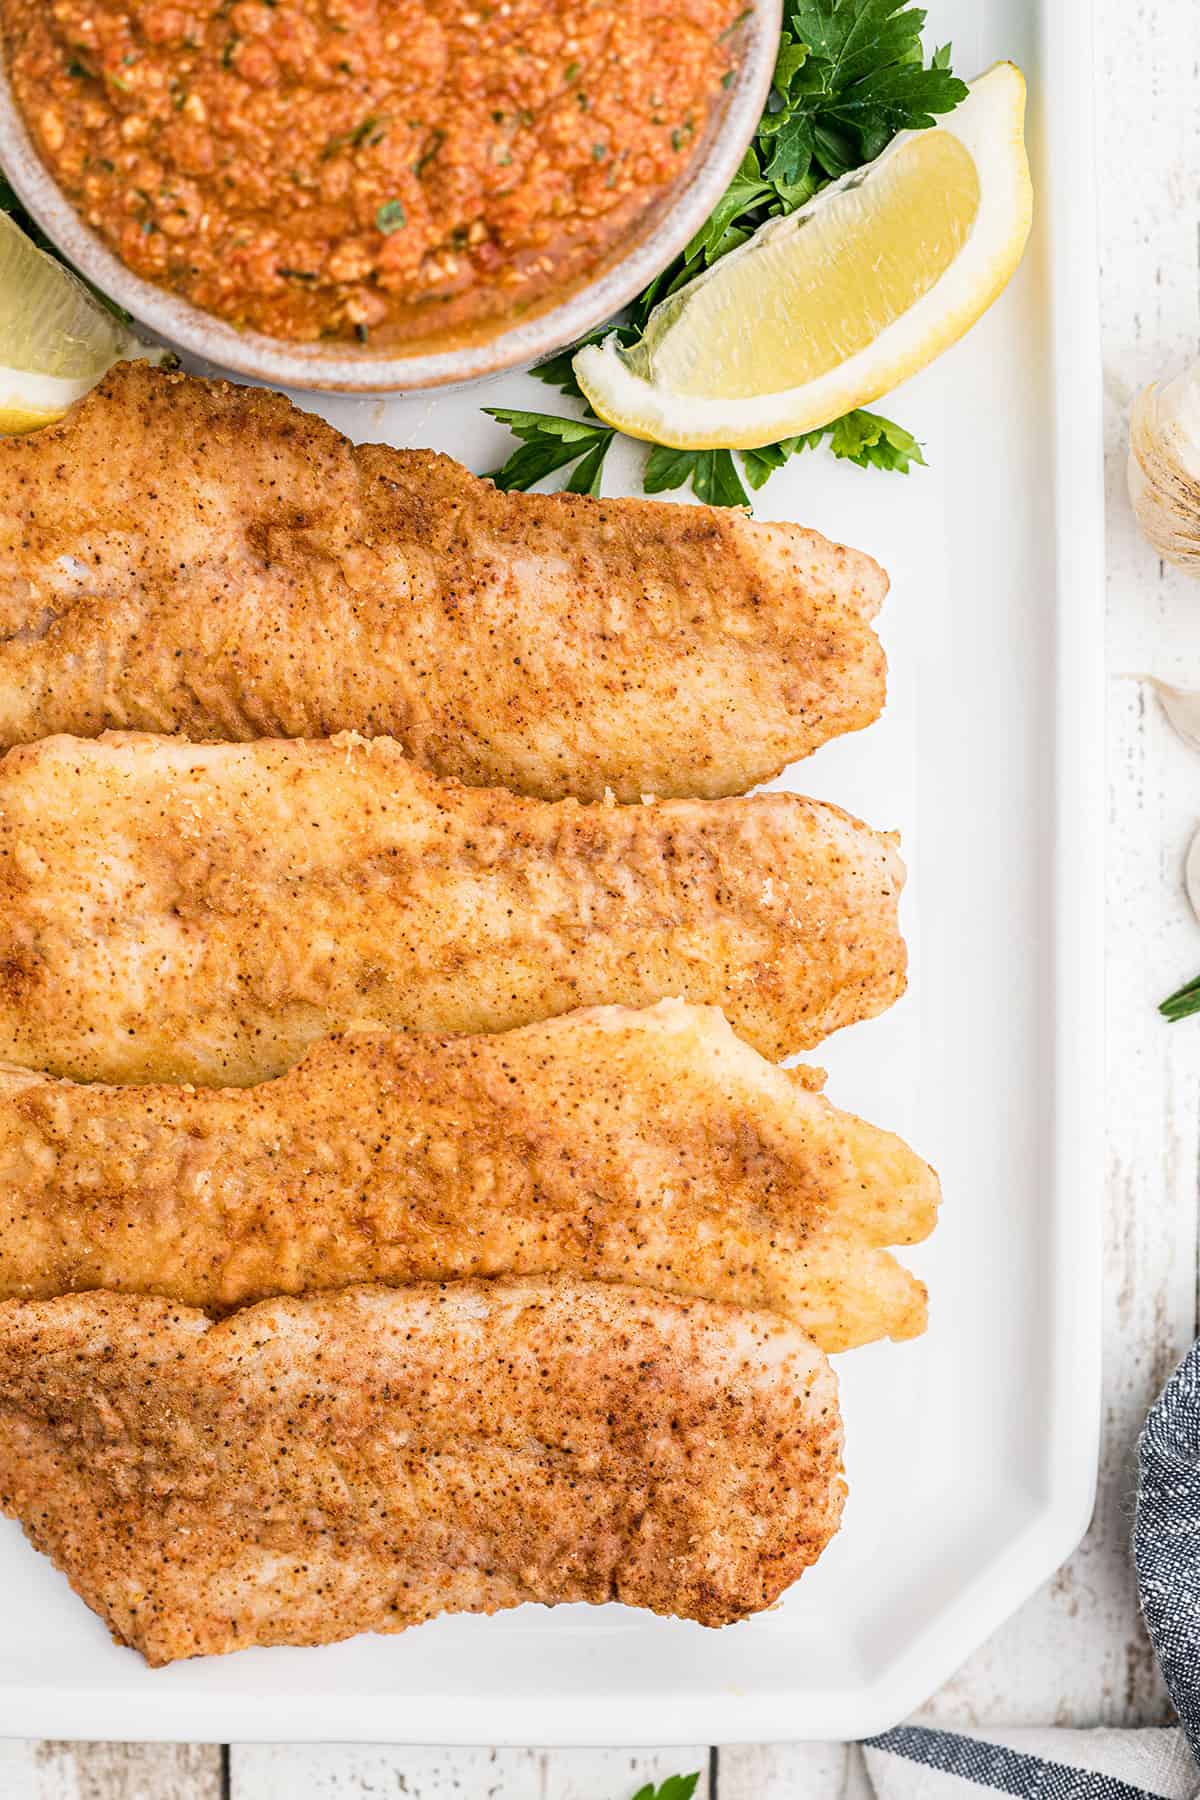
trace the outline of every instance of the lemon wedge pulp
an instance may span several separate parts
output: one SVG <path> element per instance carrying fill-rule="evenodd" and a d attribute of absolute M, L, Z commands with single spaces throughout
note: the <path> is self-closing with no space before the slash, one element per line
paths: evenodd
<path fill-rule="evenodd" d="M 614 337 L 579 351 L 573 364 L 582 389 L 596 414 L 630 435 L 677 448 L 756 447 L 815 428 L 875 399 L 921 368 L 969 328 L 1003 289 L 1020 260 L 1031 222 L 1031 190 L 1023 137 L 1025 83 L 1016 66 L 1002 62 L 974 81 L 967 98 L 938 127 L 900 134 L 876 161 L 828 186 L 794 214 L 772 222 L 653 310 L 640 343 L 623 351 Z"/>
<path fill-rule="evenodd" d="M 73 273 L 37 247 L 8 215 L 0 212 L 0 433 L 21 433 L 54 422 L 118 360 L 131 355 L 152 355 L 111 315 Z"/>

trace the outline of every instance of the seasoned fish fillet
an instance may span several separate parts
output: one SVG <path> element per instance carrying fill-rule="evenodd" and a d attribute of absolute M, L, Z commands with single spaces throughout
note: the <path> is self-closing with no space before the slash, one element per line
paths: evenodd
<path fill-rule="evenodd" d="M 347 1290 L 340 1294 L 265 1302 L 220 1323 L 164 1300 L 99 1294 L 0 1304 L 0 1509 L 15 1515 L 114 1634 L 154 1663 L 265 1644 L 319 1644 L 369 1630 L 392 1633 L 445 1612 L 492 1612 L 526 1602 L 617 1601 L 720 1626 L 769 1606 L 819 1555 L 838 1526 L 844 1495 L 835 1379 L 823 1355 L 796 1329 L 770 1316 L 620 1285 L 516 1281 Z"/>
<path fill-rule="evenodd" d="M 903 988 L 905 955 L 896 920 L 903 869 L 892 843 L 833 807 L 781 793 L 736 800 L 581 806 L 444 783 L 411 765 L 389 740 L 263 741 L 247 745 L 192 746 L 176 739 L 116 735 L 95 740 L 60 738 L 9 751 L 0 761 L 0 1059 L 83 1080 L 246 1084 L 283 1072 L 314 1040 L 358 1023 L 443 1032 L 497 1031 L 593 1003 L 645 1004 L 670 995 L 721 1006 L 739 1033 L 771 1057 L 813 1044 L 833 1029 L 883 1010 Z"/>
<path fill-rule="evenodd" d="M 0 1070 L 0 1297 L 41 1298 L 88 1287 L 158 1295 L 213 1311 L 274 1295 L 372 1282 L 566 1273 L 779 1311 L 829 1352 L 924 1329 L 925 1289 L 881 1247 L 920 1240 L 934 1227 L 939 1191 L 935 1174 L 899 1139 L 833 1107 L 811 1089 L 813 1070 L 780 1070 L 740 1041 L 717 1010 L 667 1001 L 645 1011 L 597 1008 L 492 1037 L 357 1035 L 316 1045 L 286 1076 L 247 1090 L 81 1086 L 18 1070 Z"/>
<path fill-rule="evenodd" d="M 548 797 L 716 796 L 743 791 L 836 735 L 871 724 L 884 704 L 885 658 L 869 623 L 886 593 L 886 576 L 870 558 L 795 526 L 758 523 L 724 510 L 636 500 L 504 494 L 440 454 L 353 445 L 325 423 L 266 390 L 212 383 L 135 364 L 121 365 L 58 426 L 0 444 L 0 745 L 115 727 L 181 733 L 200 740 L 328 736 L 344 729 L 394 737 L 414 760 L 440 774 Z"/>

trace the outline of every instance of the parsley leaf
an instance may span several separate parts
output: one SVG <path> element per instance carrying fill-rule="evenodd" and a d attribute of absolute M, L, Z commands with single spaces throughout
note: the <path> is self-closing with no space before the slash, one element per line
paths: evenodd
<path fill-rule="evenodd" d="M 823 427 L 758 449 L 741 451 L 743 472 L 753 488 L 758 490 L 772 473 L 793 456 L 827 441 L 834 456 L 861 466 L 906 473 L 912 464 L 925 465 L 919 442 L 905 428 L 877 414 L 859 408 Z"/>
<path fill-rule="evenodd" d="M 692 1800 L 700 1778 L 698 1770 L 688 1775 L 677 1775 L 669 1777 L 657 1788 L 650 1784 L 646 1784 L 633 1796 L 633 1800 Z"/>
<path fill-rule="evenodd" d="M 904 0 L 787 0 L 769 103 L 754 139 L 729 187 L 682 254 L 637 297 L 616 333 L 625 348 L 636 341 L 652 309 L 742 242 L 767 221 L 794 212 L 829 182 L 874 159 L 900 130 L 927 128 L 966 97 L 968 87 L 951 73 L 951 45 L 939 46 L 926 63 L 921 37 L 926 12 Z M 861 409 L 810 433 L 751 451 L 682 452 L 655 445 L 646 460 L 642 486 L 650 494 L 691 485 L 698 498 L 715 505 L 744 506 L 750 503 L 745 483 L 755 490 L 792 456 L 825 443 L 835 457 L 858 465 L 903 473 L 925 460 L 911 433 L 881 416 Z M 570 462 L 577 464 L 568 484 L 576 491 L 598 492 L 601 468 L 614 434 L 588 413 L 582 423 L 590 438 L 555 436 L 549 415 L 520 414 L 513 417 L 542 420 L 539 430 L 492 476 L 500 486 L 526 486 Z M 534 376 L 568 395 L 583 399 L 571 365 L 577 345 L 533 370 Z M 595 342 L 609 334 L 606 327 L 582 341 Z M 485 409 L 506 419 L 505 409 Z"/>
<path fill-rule="evenodd" d="M 740 479 L 732 452 L 726 449 L 695 451 L 656 446 L 650 452 L 643 474 L 643 488 L 646 493 L 654 494 L 684 486 L 690 481 L 697 498 L 707 504 L 723 506 L 749 506 L 750 499 Z"/>
<path fill-rule="evenodd" d="M 405 209 L 399 200 L 391 199 L 378 207 L 375 217 L 375 222 L 378 229 L 386 237 L 405 227 L 407 221 Z"/>
<path fill-rule="evenodd" d="M 603 463 L 616 432 L 593 418 L 576 419 L 514 409 L 489 407 L 482 409 L 510 429 L 523 442 L 499 469 L 490 472 L 489 477 L 501 488 L 527 490 L 548 475 L 572 462 L 578 465 L 567 484 L 569 491 L 599 495 Z"/>
<path fill-rule="evenodd" d="M 598 497 L 602 490 L 602 475 L 605 459 L 614 435 L 611 430 L 597 434 L 595 441 L 578 462 L 565 485 L 565 491 L 580 494 L 587 494 Z"/>
<path fill-rule="evenodd" d="M 732 223 L 773 192 L 771 185 L 763 179 L 758 157 L 752 144 L 746 152 L 737 174 L 709 218 L 689 242 L 684 252 L 685 263 L 690 263 L 702 255 L 706 261 L 716 260 L 723 237 Z"/>
<path fill-rule="evenodd" d="M 828 428 L 833 456 L 851 461 L 861 467 L 873 467 L 907 474 L 913 462 L 924 467 L 924 458 L 917 440 L 904 428 L 880 415 L 859 409 L 835 421 Z"/>
<path fill-rule="evenodd" d="M 771 474 L 781 467 L 794 455 L 806 449 L 815 448 L 825 437 L 830 428 L 826 428 L 741 453 L 743 471 L 751 486 L 756 490 L 762 486 Z"/>
<path fill-rule="evenodd" d="M 790 0 L 785 11 L 786 41 L 777 64 L 773 107 L 761 123 L 759 136 L 772 147 L 764 172 L 771 181 L 796 183 L 808 176 L 814 163 L 825 178 L 835 178 L 879 155 L 898 131 L 932 126 L 935 114 L 949 111 L 967 95 L 966 85 L 950 73 L 948 45 L 925 67 L 920 41 L 926 13 L 899 0 Z"/>

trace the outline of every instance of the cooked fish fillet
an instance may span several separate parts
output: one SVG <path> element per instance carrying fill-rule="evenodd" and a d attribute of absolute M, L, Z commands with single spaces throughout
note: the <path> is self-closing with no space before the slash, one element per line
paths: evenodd
<path fill-rule="evenodd" d="M 262 741 L 248 745 L 192 746 L 177 739 L 117 735 L 94 740 L 55 738 L 0 758 L 0 1059 L 80 1079 L 246 1084 L 283 1072 L 313 1040 L 357 1023 L 435 1031 L 496 1031 L 597 1002 L 639 1005 L 672 995 L 721 1005 L 740 1034 L 773 1057 L 813 1044 L 833 1029 L 884 1009 L 903 988 L 905 955 L 896 920 L 903 871 L 892 842 L 830 806 L 780 793 L 737 800 L 582 806 L 442 783 L 405 760 L 390 740 Z"/>
<path fill-rule="evenodd" d="M 19 1070 L 0 1070 L 0 1297 L 38 1298 L 95 1288 L 163 1296 L 214 1311 L 272 1295 L 373 1282 L 566 1273 L 779 1311 L 828 1352 L 924 1329 L 925 1289 L 881 1246 L 919 1241 L 934 1227 L 939 1193 L 936 1176 L 900 1139 L 834 1107 L 809 1089 L 819 1073 L 776 1068 L 737 1038 L 719 1011 L 667 1001 L 645 1011 L 595 1008 L 493 1037 L 364 1034 L 318 1044 L 285 1076 L 250 1090 L 82 1086 Z"/>
<path fill-rule="evenodd" d="M 835 1379 L 823 1355 L 797 1330 L 769 1316 L 619 1285 L 517 1281 L 347 1290 L 340 1294 L 265 1302 L 213 1326 L 205 1315 L 163 1300 L 99 1294 L 0 1305 L 0 1509 L 15 1515 L 119 1640 L 157 1663 L 262 1644 L 321 1644 L 365 1631 L 395 1632 L 445 1612 L 492 1612 L 526 1602 L 617 1601 L 720 1626 L 766 1608 L 817 1558 L 838 1526 L 844 1495 Z"/>
<path fill-rule="evenodd" d="M 440 774 L 543 796 L 721 795 L 745 790 L 835 735 L 871 724 L 884 702 L 885 658 L 869 623 L 886 593 L 886 576 L 870 558 L 796 526 L 758 523 L 726 510 L 624 499 L 504 494 L 440 454 L 353 445 L 325 423 L 266 390 L 212 383 L 135 364 L 120 365 L 61 425 L 0 444 L 0 745 L 112 727 L 183 733 L 195 739 L 328 736 L 344 729 L 394 737 L 416 761 Z"/>

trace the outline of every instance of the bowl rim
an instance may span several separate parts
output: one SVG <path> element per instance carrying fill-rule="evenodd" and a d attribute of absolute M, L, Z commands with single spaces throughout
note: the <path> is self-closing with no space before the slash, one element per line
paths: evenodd
<path fill-rule="evenodd" d="M 20 201 L 48 237 L 85 277 L 142 325 L 177 348 L 234 373 L 301 389 L 349 393 L 393 393 L 461 385 L 544 359 L 611 319 L 677 256 L 712 211 L 735 174 L 763 113 L 773 76 L 782 21 L 782 0 L 751 0 L 737 22 L 741 52 L 736 75 L 712 117 L 710 143 L 659 200 L 659 215 L 610 266 L 547 309 L 478 343 L 406 356 L 349 351 L 342 343 L 293 344 L 232 325 L 133 273 L 88 227 L 41 160 L 13 94 L 0 45 L 0 166 Z"/>

